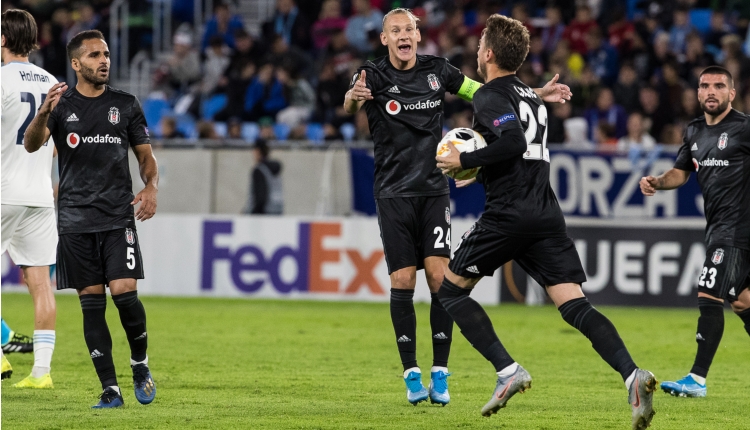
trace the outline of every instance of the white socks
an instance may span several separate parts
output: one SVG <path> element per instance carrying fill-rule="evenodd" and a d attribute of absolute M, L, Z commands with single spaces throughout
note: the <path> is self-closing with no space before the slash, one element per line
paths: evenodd
<path fill-rule="evenodd" d="M 146 357 L 143 361 L 139 362 L 134 361 L 131 357 L 130 362 L 131 367 L 136 365 L 139 364 L 143 364 L 148 365 L 148 356 L 146 356 Z"/>
<path fill-rule="evenodd" d="M 515 373 L 518 368 L 519 364 L 515 361 L 514 363 L 506 367 L 497 373 L 498 377 L 507 377 Z"/>
<path fill-rule="evenodd" d="M 431 373 L 441 371 L 447 374 L 449 373 L 447 367 L 433 366 L 431 369 Z"/>
<path fill-rule="evenodd" d="M 637 369 L 631 373 L 625 381 L 626 389 L 628 389 L 629 390 L 632 383 L 635 377 L 635 375 L 637 371 Z"/>
<path fill-rule="evenodd" d="M 692 373 L 689 373 L 690 376 L 698 383 L 705 386 L 706 381 L 706 377 L 702 377 Z"/>
<path fill-rule="evenodd" d="M 110 386 L 107 388 L 111 388 L 115 390 L 118 394 L 119 395 L 121 395 L 121 392 L 119 386 Z"/>
<path fill-rule="evenodd" d="M 419 367 L 412 367 L 414 368 L 406 369 L 403 374 L 404 378 L 407 378 L 409 374 L 409 373 L 414 372 L 421 374 L 421 369 L 420 371 Z"/>
<path fill-rule="evenodd" d="M 54 350 L 56 337 L 55 330 L 35 330 L 33 336 L 34 361 L 34 365 L 32 369 L 31 376 L 35 378 L 41 377 L 50 372 L 51 364 L 51 360 Z"/>

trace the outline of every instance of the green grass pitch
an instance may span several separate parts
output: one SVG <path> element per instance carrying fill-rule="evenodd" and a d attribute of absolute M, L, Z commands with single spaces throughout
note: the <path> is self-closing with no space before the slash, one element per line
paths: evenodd
<path fill-rule="evenodd" d="M 445 407 L 423 403 L 415 407 L 408 405 L 387 304 L 339 303 L 301 301 L 240 300 L 143 297 L 148 316 L 150 366 L 158 389 L 155 402 L 145 407 L 133 398 L 128 349 L 114 304 L 108 301 L 108 324 L 113 335 L 115 361 L 126 407 L 117 410 L 91 411 L 101 390 L 83 340 L 81 311 L 76 296 L 58 295 L 57 343 L 53 361 L 54 390 L 24 390 L 11 387 L 31 370 L 33 355 L 10 354 L 14 375 L 2 383 L 2 428 L 7 429 L 160 429 L 164 428 L 341 429 L 438 429 L 461 428 L 544 429 L 630 429 L 630 410 L 623 381 L 595 353 L 587 340 L 563 321 L 553 307 L 500 306 L 487 308 L 501 339 L 515 359 L 529 371 L 534 379 L 531 391 L 513 398 L 507 407 L 491 418 L 482 418 L 478 412 L 493 391 L 495 379 L 493 369 L 455 329 L 450 368 L 451 403 Z M 652 429 L 748 429 L 748 409 L 750 342 L 738 318 L 727 312 L 725 335 L 709 377 L 709 397 L 704 399 L 673 398 L 659 391 L 655 396 L 656 413 Z M 602 311 L 615 323 L 638 365 L 653 371 L 659 380 L 683 377 L 692 363 L 697 310 L 672 310 L 601 307 Z M 33 330 L 33 311 L 29 295 L 2 294 L 2 314 L 13 328 L 30 335 Z M 431 357 L 427 303 L 418 305 L 418 356 L 427 384 Z"/>

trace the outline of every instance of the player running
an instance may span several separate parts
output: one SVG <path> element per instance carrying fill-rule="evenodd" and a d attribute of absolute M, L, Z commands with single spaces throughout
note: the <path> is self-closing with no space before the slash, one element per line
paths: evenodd
<path fill-rule="evenodd" d="M 78 292 L 83 314 L 84 335 L 89 352 L 103 388 L 99 403 L 93 408 L 107 408 L 123 406 L 123 399 L 117 381 L 112 354 L 112 341 L 105 317 L 106 303 L 105 285 L 109 287 L 131 350 L 131 362 L 136 400 L 143 404 L 152 402 L 157 392 L 148 367 L 146 317 L 144 308 L 137 295 L 137 279 L 143 279 L 142 261 L 134 220 L 144 221 L 155 215 L 158 178 L 157 163 L 152 153 L 145 116 L 136 97 L 128 93 L 109 87 L 110 53 L 102 33 L 93 29 L 76 34 L 67 45 L 67 52 L 78 81 L 76 86 L 65 92 L 65 84 L 55 84 L 49 92 L 37 115 L 26 131 L 25 146 L 29 152 L 37 151 L 52 136 L 59 152 L 60 181 L 58 199 L 58 217 L 59 239 L 57 258 L 57 289 L 75 288 Z M 128 162 L 128 148 L 136 154 L 145 188 L 134 197 Z M 140 206 L 135 215 L 133 206 L 139 202 Z"/>
<path fill-rule="evenodd" d="M 515 394 L 530 388 L 532 379 L 527 371 L 513 360 L 496 335 L 491 321 L 481 306 L 469 296 L 477 282 L 510 260 L 514 260 L 547 291 L 565 321 L 583 333 L 600 356 L 621 375 L 629 392 L 633 429 L 647 428 L 653 416 L 652 399 L 657 382 L 650 372 L 637 368 L 613 324 L 588 302 L 580 287 L 586 278 L 573 242 L 567 235 L 564 217 L 549 182 L 549 155 L 546 147 L 547 111 L 539 97 L 516 77 L 515 72 L 522 64 L 529 50 L 529 33 L 520 21 L 495 14 L 488 19 L 480 41 L 478 56 L 479 73 L 487 83 L 474 94 L 474 130 L 482 134 L 489 146 L 474 152 L 459 154 L 455 147 L 444 157 L 437 157 L 439 167 L 446 173 L 482 166 L 482 179 L 486 192 L 485 212 L 473 227 L 464 234 L 456 250 L 439 292 L 439 298 L 466 338 L 494 366 L 498 376 L 496 388 L 490 400 L 482 409 L 482 415 L 489 416 L 497 412 Z"/>
<path fill-rule="evenodd" d="M 407 9 L 395 8 L 384 16 L 380 43 L 388 47 L 389 54 L 364 64 L 352 78 L 351 87 L 345 96 L 344 109 L 349 113 L 355 113 L 364 105 L 375 147 L 375 195 L 378 218 L 391 285 L 390 310 L 398 349 L 403 366 L 408 401 L 413 404 L 429 399 L 434 403 L 445 405 L 450 401 L 447 380 L 449 375 L 447 367 L 452 337 L 453 320 L 443 307 L 437 296 L 450 256 L 451 241 L 449 184 L 431 159 L 442 136 L 443 118 L 443 103 L 446 91 L 469 101 L 481 84 L 466 77 L 444 58 L 417 54 L 416 49 L 421 38 L 416 17 Z M 429 391 L 423 387 L 416 357 L 416 318 L 413 301 L 417 270 L 425 269 L 426 280 L 431 293 L 430 321 L 433 347 L 433 362 Z M 534 90 L 551 102 L 563 102 L 570 97 L 569 87 L 556 83 L 556 77 L 542 89 Z"/>
<path fill-rule="evenodd" d="M 45 145 L 33 155 L 24 151 L 24 132 L 44 101 L 49 89 L 58 82 L 50 73 L 28 62 L 30 51 L 37 48 L 37 25 L 29 12 L 10 8 L 2 13 L 2 70 L 0 79 L 2 90 L 2 167 L 1 212 L 2 236 L 0 253 L 7 251 L 14 263 L 22 268 L 24 277 L 34 304 L 35 327 L 33 337 L 34 365 L 29 376 L 14 385 L 23 388 L 54 388 L 50 373 L 55 343 L 56 304 L 51 286 L 49 266 L 55 263 L 57 236 L 51 170 L 54 151 L 53 145 Z M 3 356 L 3 371 L 11 366 Z"/>
<path fill-rule="evenodd" d="M 688 123 L 683 142 L 673 168 L 658 177 L 647 176 L 641 179 L 640 186 L 644 195 L 651 196 L 658 190 L 676 189 L 685 183 L 694 170 L 703 193 L 707 223 L 705 241 L 707 249 L 705 262 L 698 280 L 698 304 L 700 315 L 698 321 L 696 340 L 698 347 L 693 366 L 688 375 L 676 382 L 666 381 L 661 384 L 662 390 L 673 395 L 692 397 L 706 397 L 706 377 L 721 340 L 724 329 L 723 300 L 728 300 L 733 310 L 743 321 L 745 330 L 750 334 L 750 205 L 750 117 L 733 109 L 731 104 L 736 94 L 731 73 L 722 67 L 712 66 L 702 70 L 699 80 L 698 99 L 704 115 Z"/>

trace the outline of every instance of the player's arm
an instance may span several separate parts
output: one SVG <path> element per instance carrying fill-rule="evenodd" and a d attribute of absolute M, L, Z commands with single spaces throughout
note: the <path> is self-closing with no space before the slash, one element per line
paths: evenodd
<path fill-rule="evenodd" d="M 649 176 L 643 177 L 640 182 L 640 187 L 643 194 L 647 196 L 653 196 L 656 190 L 670 190 L 678 188 L 686 183 L 690 176 L 690 172 L 677 168 L 673 168 L 658 177 Z"/>
<path fill-rule="evenodd" d="M 351 89 L 345 94 L 344 109 L 347 113 L 352 114 L 357 112 L 367 100 L 372 100 L 373 98 L 371 90 L 366 87 L 366 71 L 362 70 Z"/>
<path fill-rule="evenodd" d="M 463 170 L 490 165 L 523 155 L 527 150 L 527 145 L 524 133 L 519 127 L 503 132 L 501 140 L 484 148 L 471 152 L 460 153 L 451 142 L 448 142 L 450 152 L 444 157 L 439 156 L 435 158 L 438 160 L 437 167 L 441 169 L 443 173 L 454 172 L 459 172 Z"/>
<path fill-rule="evenodd" d="M 24 146 L 27 151 L 31 153 L 35 152 L 49 140 L 51 133 L 47 126 L 50 115 L 58 103 L 61 97 L 67 89 L 65 82 L 59 82 L 51 87 L 44 102 L 26 130 L 24 136 Z"/>
<path fill-rule="evenodd" d="M 138 220 L 144 221 L 151 218 L 155 214 L 157 205 L 158 182 L 159 178 L 157 161 L 154 155 L 150 144 L 142 144 L 133 146 L 133 150 L 138 160 L 141 179 L 143 180 L 145 186 L 135 197 L 131 204 L 134 205 L 141 201 L 141 205 L 135 215 Z"/>
<path fill-rule="evenodd" d="M 572 93 L 567 85 L 556 83 L 559 78 L 559 74 L 557 74 L 542 88 L 533 89 L 535 93 L 546 102 L 551 103 L 564 103 L 572 98 Z"/>

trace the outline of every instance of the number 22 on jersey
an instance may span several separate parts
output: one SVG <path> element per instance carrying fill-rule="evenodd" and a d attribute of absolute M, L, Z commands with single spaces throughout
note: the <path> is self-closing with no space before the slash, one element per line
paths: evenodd
<path fill-rule="evenodd" d="M 525 136 L 527 143 L 527 150 L 523 157 L 528 160 L 542 160 L 550 163 L 549 153 L 547 146 L 547 134 L 548 130 L 547 125 L 547 108 L 543 105 L 539 106 L 535 116 L 533 109 L 526 101 L 521 100 L 519 103 L 520 117 L 521 121 L 526 124 Z M 543 132 L 542 143 L 534 142 L 539 126 L 543 127 Z"/>

